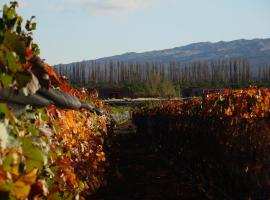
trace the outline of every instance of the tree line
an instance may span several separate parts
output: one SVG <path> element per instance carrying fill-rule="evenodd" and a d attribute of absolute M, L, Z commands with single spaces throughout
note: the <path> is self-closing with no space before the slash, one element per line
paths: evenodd
<path fill-rule="evenodd" d="M 252 67 L 246 59 L 231 59 L 212 61 L 200 61 L 189 63 L 169 62 L 171 63 L 153 62 L 126 62 L 112 61 L 108 62 L 86 61 L 62 65 L 62 64 L 53 67 L 59 75 L 65 75 L 69 78 L 71 83 L 79 83 L 83 85 L 102 83 L 120 84 L 124 83 L 133 84 L 152 82 L 153 77 L 158 76 L 161 81 L 170 81 L 174 84 L 184 86 L 215 85 L 213 86 L 222 85 L 226 86 L 231 85 L 243 85 L 255 82 L 260 83 L 270 83 L 270 65 L 267 65 Z"/>

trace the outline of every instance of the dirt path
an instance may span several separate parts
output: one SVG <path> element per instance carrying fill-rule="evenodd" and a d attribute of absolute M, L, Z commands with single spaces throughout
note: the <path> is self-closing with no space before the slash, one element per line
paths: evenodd
<path fill-rule="evenodd" d="M 123 199 L 128 200 L 146 200 L 193 199 L 203 199 L 198 196 L 194 197 L 191 193 L 187 195 L 182 193 L 184 187 L 188 187 L 187 180 L 184 185 L 182 179 L 180 182 L 179 173 L 175 174 L 168 161 L 163 158 L 159 153 L 149 147 L 149 143 L 142 138 L 139 133 L 135 133 L 134 129 L 128 126 L 124 126 L 116 130 L 116 135 L 113 139 L 112 144 L 112 158 L 114 158 L 109 173 L 107 186 L 101 189 L 92 197 L 89 199 L 96 200 L 119 200 Z"/>

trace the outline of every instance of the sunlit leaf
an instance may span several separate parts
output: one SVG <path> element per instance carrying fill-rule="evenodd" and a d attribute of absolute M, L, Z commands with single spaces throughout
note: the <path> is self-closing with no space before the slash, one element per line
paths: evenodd
<path fill-rule="evenodd" d="M 13 80 L 13 77 L 7 74 L 3 73 L 1 74 L 0 75 L 0 79 L 3 84 L 4 87 L 7 87 L 11 85 Z"/>
<path fill-rule="evenodd" d="M 232 116 L 233 112 L 232 114 L 232 111 L 230 107 L 226 109 L 225 110 L 225 114 L 228 116 Z"/>
<path fill-rule="evenodd" d="M 32 140 L 29 138 L 23 138 L 22 140 L 22 144 L 23 152 L 26 158 L 25 164 L 26 166 L 26 171 L 29 171 L 35 168 L 40 169 L 41 171 L 43 164 L 44 159 L 44 155 L 42 151 L 42 150 L 37 147 L 33 145 L 33 140 Z"/>
<path fill-rule="evenodd" d="M 23 199 L 28 197 L 31 187 L 32 184 L 35 183 L 37 174 L 37 169 L 33 169 L 33 170 L 26 174 L 22 176 L 14 183 L 11 191 L 11 195 L 12 195 L 18 199 Z"/>

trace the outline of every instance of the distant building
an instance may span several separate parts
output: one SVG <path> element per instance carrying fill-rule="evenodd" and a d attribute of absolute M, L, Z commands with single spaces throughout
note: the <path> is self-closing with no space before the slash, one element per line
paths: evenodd
<path fill-rule="evenodd" d="M 214 87 L 194 87 L 190 88 L 186 88 L 182 89 L 181 94 L 182 92 L 182 97 L 193 97 L 197 96 L 198 97 L 206 95 L 210 93 L 224 93 L 224 88 Z"/>
<path fill-rule="evenodd" d="M 134 96 L 134 94 L 130 89 L 126 88 L 97 88 L 99 95 L 100 98 L 105 99 L 109 99 L 113 98 L 118 99 L 129 98 L 133 98 Z"/>

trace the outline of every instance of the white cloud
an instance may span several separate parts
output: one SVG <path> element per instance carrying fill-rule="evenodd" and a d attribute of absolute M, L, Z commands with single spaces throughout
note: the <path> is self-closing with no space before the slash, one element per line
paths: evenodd
<path fill-rule="evenodd" d="M 79 6 L 91 14 L 98 15 L 99 15 L 122 16 L 144 8 L 150 6 L 153 2 L 157 2 L 159 0 L 65 0 L 65 2 L 75 5 Z"/>

